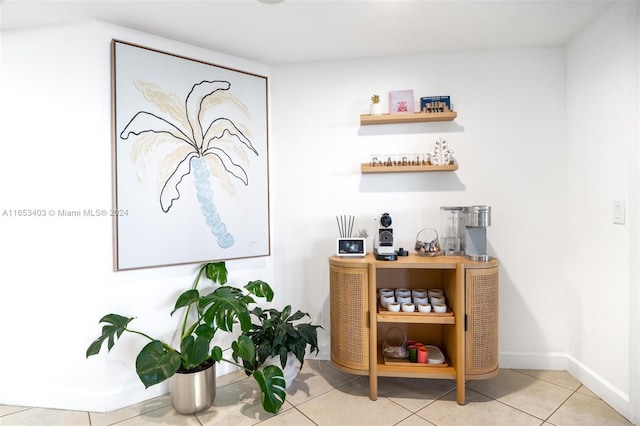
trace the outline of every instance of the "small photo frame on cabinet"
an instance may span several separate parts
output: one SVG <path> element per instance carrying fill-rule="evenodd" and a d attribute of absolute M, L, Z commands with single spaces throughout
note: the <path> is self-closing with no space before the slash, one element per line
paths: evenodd
<path fill-rule="evenodd" d="M 413 90 L 402 90 L 398 91 L 389 91 L 389 108 L 390 114 L 399 114 L 414 113 L 414 107 Z"/>

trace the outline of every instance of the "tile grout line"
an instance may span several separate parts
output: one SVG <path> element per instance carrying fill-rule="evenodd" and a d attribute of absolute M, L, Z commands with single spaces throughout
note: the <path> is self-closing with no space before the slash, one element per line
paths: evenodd
<path fill-rule="evenodd" d="M 521 374 L 522 374 L 545 383 L 549 384 L 571 391 L 571 393 L 545 418 L 541 418 L 533 414 L 527 412 L 519 408 L 510 405 L 506 403 L 493 398 L 480 392 L 476 390 L 475 391 L 493 400 L 511 408 L 538 419 L 545 423 L 549 423 L 553 425 L 549 420 L 568 400 L 576 394 L 582 385 L 582 382 L 576 389 L 572 389 L 540 378 L 533 375 L 528 374 L 521 371 L 511 370 Z"/>
<path fill-rule="evenodd" d="M 303 412 L 297 407 L 299 406 L 293 406 L 293 408 L 306 418 L 312 423 L 317 426 L 319 426 L 319 425 Z"/>
<path fill-rule="evenodd" d="M 554 411 L 545 419 L 543 420 L 546 422 L 548 422 L 552 424 L 549 420 L 568 400 L 576 394 L 579 388 L 578 386 L 578 389 L 574 390 L 562 403 L 558 405 Z"/>
<path fill-rule="evenodd" d="M 478 390 L 472 390 L 475 392 L 491 400 L 522 413 L 539 420 L 543 422 L 540 424 L 543 424 L 546 420 L 539 417 L 531 413 L 527 412 L 522 409 L 515 407 L 504 402 L 494 398 Z M 565 400 L 555 409 L 549 417 L 563 404 L 567 401 Z M 538 378 L 533 377 L 536 379 Z M 533 376 L 528 376 L 531 377 Z"/>
<path fill-rule="evenodd" d="M 418 414 L 418 411 L 420 411 L 440 400 L 446 396 L 456 391 L 456 390 L 455 386 L 454 388 L 447 392 L 446 392 L 435 399 L 423 407 L 416 411 L 411 414 L 415 415 L 419 418 L 435 426 L 437 426 L 436 423 L 435 423 L 428 419 Z M 466 387 L 466 382 L 465 385 Z"/>
<path fill-rule="evenodd" d="M 539 380 L 543 382 L 564 388 L 573 392 L 577 392 L 579 388 L 583 386 L 581 382 L 576 379 L 577 383 L 578 381 L 578 386 L 575 390 L 571 387 L 566 386 L 538 377 L 534 375 L 528 374 L 520 370 L 517 370 L 511 369 L 511 371 Z"/>

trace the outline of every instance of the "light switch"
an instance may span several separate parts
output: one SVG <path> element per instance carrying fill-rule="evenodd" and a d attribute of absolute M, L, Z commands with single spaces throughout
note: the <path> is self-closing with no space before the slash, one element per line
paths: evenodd
<path fill-rule="evenodd" d="M 613 206 L 614 210 L 613 217 L 613 223 L 616 224 L 625 224 L 625 201 L 615 201 Z"/>

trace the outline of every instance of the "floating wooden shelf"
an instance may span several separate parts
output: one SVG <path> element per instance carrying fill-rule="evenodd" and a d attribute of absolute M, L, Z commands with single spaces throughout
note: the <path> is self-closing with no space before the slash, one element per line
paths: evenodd
<path fill-rule="evenodd" d="M 410 123 L 427 122 L 452 121 L 457 117 L 457 113 L 453 111 L 447 111 L 449 112 L 429 113 L 418 112 L 416 113 L 402 113 L 390 114 L 388 113 L 380 115 L 370 115 L 368 114 L 360 115 L 360 125 L 392 124 Z"/>
<path fill-rule="evenodd" d="M 428 165 L 386 166 L 382 165 L 372 166 L 368 163 L 361 163 L 361 173 L 391 173 L 414 172 L 425 172 L 448 171 L 453 171 L 458 170 L 458 165 L 455 161 L 451 164 L 447 165 Z"/>

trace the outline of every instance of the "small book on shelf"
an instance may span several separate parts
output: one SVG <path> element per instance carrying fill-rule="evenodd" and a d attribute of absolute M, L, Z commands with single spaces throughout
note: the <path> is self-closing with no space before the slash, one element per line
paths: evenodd
<path fill-rule="evenodd" d="M 427 97 L 420 97 L 420 111 L 429 113 L 440 112 L 447 112 L 451 110 L 450 96 L 431 96 Z"/>

